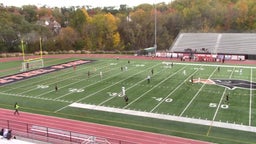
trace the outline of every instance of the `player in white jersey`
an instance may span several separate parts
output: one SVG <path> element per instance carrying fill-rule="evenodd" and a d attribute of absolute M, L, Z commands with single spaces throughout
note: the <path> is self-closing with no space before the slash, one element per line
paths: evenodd
<path fill-rule="evenodd" d="M 125 87 L 122 87 L 122 96 L 125 96 L 126 94 L 126 92 Z"/>
<path fill-rule="evenodd" d="M 100 77 L 102 80 L 103 75 L 101 70 L 100 73 Z"/>

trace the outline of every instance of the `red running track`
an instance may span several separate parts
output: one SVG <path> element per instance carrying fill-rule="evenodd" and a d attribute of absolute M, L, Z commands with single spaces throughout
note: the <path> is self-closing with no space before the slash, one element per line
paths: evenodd
<path fill-rule="evenodd" d="M 128 129 L 117 127 L 98 124 L 67 119 L 55 117 L 29 113 L 24 112 L 20 112 L 19 116 L 13 114 L 13 111 L 5 109 L 0 109 L 0 118 L 12 121 L 31 124 L 43 126 L 45 127 L 58 129 L 75 132 L 83 134 L 92 135 L 100 137 L 119 140 L 138 144 L 209 144 L 209 142 L 206 142 L 189 139 L 173 136 L 171 136 L 159 134 Z"/>

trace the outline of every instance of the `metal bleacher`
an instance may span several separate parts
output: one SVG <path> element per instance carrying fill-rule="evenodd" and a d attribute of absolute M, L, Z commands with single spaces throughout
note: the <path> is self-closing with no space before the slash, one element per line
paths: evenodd
<path fill-rule="evenodd" d="M 188 49 L 195 51 L 195 50 L 199 53 L 207 53 L 216 54 L 220 53 L 223 54 L 251 54 L 256 55 L 256 34 L 254 33 L 180 33 L 173 44 L 170 48 L 171 53 L 172 52 L 185 52 L 187 48 Z"/>
<path fill-rule="evenodd" d="M 225 33 L 223 34 L 222 35 L 221 42 L 219 46 L 218 51 L 222 53 L 233 54 L 256 54 L 256 34 L 252 33 L 234 33 L 236 34 L 230 33 Z"/>
<path fill-rule="evenodd" d="M 25 123 L 13 120 L 10 120 L 0 119 L 0 127 L 3 128 L 12 130 L 12 135 L 16 137 L 16 139 L 13 138 L 9 140 L 0 136 L 0 144 L 50 144 L 54 143 L 59 144 L 111 144 L 135 144 L 132 142 L 130 142 L 123 140 L 112 138 L 97 136 L 92 135 L 84 133 L 75 132 L 67 130 L 60 129 L 42 126 L 43 125 L 36 125 L 32 123 Z"/>

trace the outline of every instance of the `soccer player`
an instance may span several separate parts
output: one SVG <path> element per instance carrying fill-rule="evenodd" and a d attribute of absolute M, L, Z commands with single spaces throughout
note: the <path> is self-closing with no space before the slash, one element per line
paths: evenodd
<path fill-rule="evenodd" d="M 151 72 L 152 76 L 154 74 L 154 70 L 152 68 Z"/>
<path fill-rule="evenodd" d="M 100 77 L 102 80 L 103 75 L 101 70 L 100 73 Z"/>
<path fill-rule="evenodd" d="M 127 106 L 128 102 L 129 99 L 127 95 L 126 96 L 125 94 L 124 99 L 126 103 Z"/>
<path fill-rule="evenodd" d="M 228 105 L 229 101 L 229 94 L 226 94 L 226 101 L 225 101 Z"/>
<path fill-rule="evenodd" d="M 122 96 L 125 96 L 126 94 L 126 92 L 125 87 L 122 87 Z"/>
<path fill-rule="evenodd" d="M 193 76 L 191 76 L 191 78 L 190 82 L 193 83 Z"/>
<path fill-rule="evenodd" d="M 241 76 L 242 74 L 242 69 L 239 70 L 240 74 Z"/>
<path fill-rule="evenodd" d="M 183 75 L 186 75 L 186 70 L 183 70 Z"/>
<path fill-rule="evenodd" d="M 58 87 L 56 83 L 55 88 L 56 93 L 58 91 Z"/>
<path fill-rule="evenodd" d="M 218 72 L 220 72 L 220 67 L 218 67 Z"/>
<path fill-rule="evenodd" d="M 151 79 L 150 75 L 148 75 L 147 78 L 148 85 L 150 83 L 150 79 Z"/>
<path fill-rule="evenodd" d="M 16 102 L 14 106 L 14 110 L 15 109 L 14 115 L 18 114 L 19 116 L 19 106 L 17 102 Z"/>
<path fill-rule="evenodd" d="M 90 76 L 90 71 L 88 71 L 87 76 L 88 74 L 88 79 Z"/>

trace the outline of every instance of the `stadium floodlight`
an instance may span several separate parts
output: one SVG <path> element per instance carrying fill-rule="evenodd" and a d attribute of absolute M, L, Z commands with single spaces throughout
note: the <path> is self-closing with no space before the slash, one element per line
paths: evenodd
<path fill-rule="evenodd" d="M 154 46 L 155 50 L 155 54 L 156 54 L 157 48 L 157 35 L 156 37 L 157 33 L 157 13 L 156 4 L 155 6 L 154 16 L 155 26 L 155 42 Z"/>

